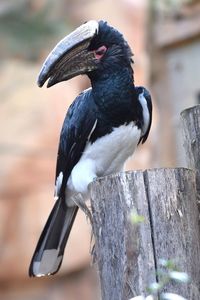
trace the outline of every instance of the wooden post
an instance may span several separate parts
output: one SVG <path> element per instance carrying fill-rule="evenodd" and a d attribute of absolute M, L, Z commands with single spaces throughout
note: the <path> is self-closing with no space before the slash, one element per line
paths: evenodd
<path fill-rule="evenodd" d="M 148 188 L 148 196 L 150 211 L 155 260 L 156 260 L 156 269 L 158 269 L 158 260 L 163 258 L 166 259 L 174 259 L 179 269 L 180 270 L 185 272 L 191 277 L 191 284 L 170 284 L 165 287 L 168 292 L 173 292 L 181 295 L 188 299 L 200 299 L 200 241 L 199 216 L 196 198 L 196 192 L 195 171 L 184 168 L 177 168 L 175 169 L 148 170 L 146 177 L 146 185 Z M 158 278 L 159 283 L 160 278 Z"/>
<path fill-rule="evenodd" d="M 200 195 L 200 105 L 186 109 L 181 113 L 183 128 L 184 143 L 184 147 L 186 152 L 186 156 L 187 164 L 189 168 L 192 168 L 197 170 L 197 187 L 198 195 Z"/>
<path fill-rule="evenodd" d="M 157 169 L 153 170 L 128 172 L 97 179 L 90 185 L 93 220 L 93 230 L 95 238 L 95 252 L 98 265 L 101 287 L 102 300 L 127 300 L 135 296 L 143 294 L 147 294 L 146 289 L 149 283 L 161 280 L 158 275 L 156 279 L 159 259 L 175 259 L 180 270 L 187 272 L 190 276 L 192 280 L 192 284 L 188 286 L 170 284 L 168 291 L 172 292 L 176 292 L 188 299 L 200 299 L 199 287 L 200 273 L 200 241 L 197 206 L 196 201 L 195 171 L 180 168 L 178 169 Z M 137 226 L 131 223 L 130 218 L 130 214 L 133 209 L 140 215 L 144 216 L 145 221 Z"/>
<path fill-rule="evenodd" d="M 137 172 L 129 172 L 102 178 L 97 180 L 91 184 L 91 202 L 93 217 L 93 230 L 95 237 L 95 248 L 98 265 L 101 284 L 102 300 L 118 300 L 127 299 L 145 292 L 148 283 L 155 281 L 155 264 L 154 257 L 151 234 L 151 228 L 149 216 L 149 211 L 144 179 L 142 170 Z M 132 209 L 136 210 L 138 214 L 144 216 L 145 222 L 138 226 L 133 226 L 130 221 L 130 214 Z"/>

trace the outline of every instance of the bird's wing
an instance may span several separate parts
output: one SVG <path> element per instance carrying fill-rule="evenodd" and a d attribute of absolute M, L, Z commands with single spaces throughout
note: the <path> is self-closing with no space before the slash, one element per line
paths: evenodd
<path fill-rule="evenodd" d="M 55 196 L 63 199 L 66 197 L 64 197 L 67 181 L 70 175 L 73 168 L 76 164 L 80 158 L 96 122 L 95 104 L 94 103 L 90 88 L 79 95 L 71 105 L 66 115 L 61 132 L 57 158 L 56 177 L 55 182 L 56 186 L 55 191 Z"/>
<path fill-rule="evenodd" d="M 144 133 L 141 137 L 138 144 L 139 144 L 141 141 L 143 145 L 147 139 L 151 128 L 152 120 L 152 101 L 151 96 L 149 92 L 146 88 L 142 87 L 136 87 L 137 90 L 142 90 L 143 97 L 144 97 L 146 103 L 145 106 L 143 101 L 142 109 L 143 119 L 142 126 L 144 126 L 144 124 L 146 128 Z M 146 124 L 144 123 L 147 122 L 149 122 Z M 148 113 L 148 117 L 147 116 L 146 113 L 147 115 Z M 147 121 L 147 117 L 148 119 L 148 121 Z M 146 114 L 146 117 L 145 116 Z"/>

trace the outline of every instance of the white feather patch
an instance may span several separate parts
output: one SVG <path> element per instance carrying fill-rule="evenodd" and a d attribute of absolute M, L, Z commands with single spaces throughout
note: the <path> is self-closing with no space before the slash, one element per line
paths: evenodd
<path fill-rule="evenodd" d="M 56 180 L 55 188 L 55 192 L 54 197 L 56 201 L 58 198 L 58 194 L 59 194 L 63 179 L 63 173 L 61 172 L 60 171 L 59 175 Z"/>
<path fill-rule="evenodd" d="M 90 139 L 90 138 L 96 127 L 97 123 L 97 118 L 96 120 L 92 128 L 92 129 L 89 134 L 88 139 L 89 141 Z"/>
<path fill-rule="evenodd" d="M 58 256 L 59 250 L 60 249 L 47 249 L 49 250 L 44 250 L 42 257 L 40 261 L 35 261 L 33 264 L 33 274 L 37 277 L 41 277 L 46 275 L 50 275 L 50 274 L 55 272 L 57 269 L 62 259 L 62 256 Z"/>
<path fill-rule="evenodd" d="M 145 135 L 145 134 L 147 131 L 149 125 L 150 119 L 150 115 L 149 110 L 147 104 L 146 98 L 144 97 L 144 93 L 140 93 L 139 95 L 139 99 L 141 106 L 142 104 L 143 114 L 144 124 L 142 130 L 143 135 Z"/>
<path fill-rule="evenodd" d="M 88 143 L 84 151 L 80 160 L 75 166 L 72 171 L 68 181 L 67 186 L 68 192 L 72 191 L 76 193 L 79 192 L 87 195 L 87 190 L 88 184 L 92 182 L 95 177 L 103 176 L 111 174 L 122 170 L 123 166 L 125 162 L 133 153 L 136 147 L 141 136 L 141 130 L 136 126 L 134 122 L 132 122 L 127 125 L 123 125 L 119 127 L 113 129 L 111 133 L 104 136 L 98 139 L 93 143 Z"/>

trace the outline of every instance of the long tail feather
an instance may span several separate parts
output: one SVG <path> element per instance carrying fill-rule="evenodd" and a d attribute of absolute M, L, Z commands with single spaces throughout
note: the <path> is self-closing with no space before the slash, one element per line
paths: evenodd
<path fill-rule="evenodd" d="M 59 269 L 61 265 L 64 253 L 65 248 L 72 226 L 78 210 L 78 206 L 67 207 L 63 202 L 60 197 L 56 202 L 51 212 L 44 228 L 40 237 L 31 261 L 29 269 L 29 276 L 42 276 L 55 274 Z"/>

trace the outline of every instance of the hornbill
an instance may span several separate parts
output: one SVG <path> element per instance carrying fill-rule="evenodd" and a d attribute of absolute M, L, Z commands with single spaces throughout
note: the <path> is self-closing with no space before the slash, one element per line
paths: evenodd
<path fill-rule="evenodd" d="M 88 198 L 88 186 L 96 177 L 108 175 L 122 170 L 125 162 L 133 153 L 138 144 L 146 141 L 150 129 L 152 117 L 152 106 L 150 93 L 143 87 L 134 86 L 132 63 L 132 52 L 123 35 L 104 21 L 88 21 L 60 41 L 45 60 L 38 78 L 38 84 L 41 88 L 48 79 L 47 88 L 81 74 L 86 74 L 91 82 L 91 88 L 84 91 L 77 97 L 68 109 L 61 132 L 57 160 L 55 187 L 55 203 L 37 244 L 29 269 L 29 276 L 41 276 L 54 274 L 58 271 L 61 265 L 66 244 L 80 203 Z"/>

